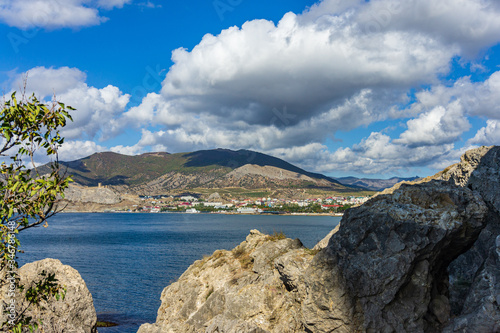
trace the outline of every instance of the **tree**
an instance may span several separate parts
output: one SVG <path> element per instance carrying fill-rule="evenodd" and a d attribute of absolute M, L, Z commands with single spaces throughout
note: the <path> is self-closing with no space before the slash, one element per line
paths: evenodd
<path fill-rule="evenodd" d="M 30 286 L 18 286 L 19 279 L 14 272 L 18 267 L 17 256 L 19 245 L 17 234 L 21 231 L 43 224 L 47 225 L 47 219 L 61 210 L 57 203 L 64 197 L 64 191 L 68 186 L 71 178 L 61 171 L 57 152 L 64 140 L 60 135 L 60 129 L 66 125 L 67 120 L 73 120 L 67 111 L 75 109 L 53 100 L 50 106 L 39 101 L 34 94 L 26 98 L 24 94 L 19 102 L 14 92 L 9 100 L 4 100 L 0 117 L 0 155 L 3 160 L 0 167 L 0 278 L 0 288 L 8 284 L 9 295 L 14 296 L 16 292 L 23 293 L 28 306 L 40 306 L 41 301 L 54 297 L 59 298 L 64 292 L 53 275 L 42 274 L 41 279 Z M 25 316 L 26 308 L 18 309 L 4 301 L 8 314 L 8 321 L 2 324 L 1 329 L 20 333 L 25 328 L 35 327 L 37 323 L 31 323 L 31 318 Z M 39 174 L 35 160 L 35 155 L 40 156 L 47 155 L 51 160 L 51 172 L 43 175 Z"/>

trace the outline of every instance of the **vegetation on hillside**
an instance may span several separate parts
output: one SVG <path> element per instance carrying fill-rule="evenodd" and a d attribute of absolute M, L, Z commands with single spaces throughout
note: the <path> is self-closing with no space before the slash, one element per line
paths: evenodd
<path fill-rule="evenodd" d="M 268 155 L 244 150 L 234 151 L 223 149 L 216 149 L 187 153 L 170 154 L 166 153 L 149 153 L 136 156 L 130 156 L 109 152 L 94 154 L 76 161 L 60 163 L 74 176 L 75 182 L 86 186 L 110 185 L 115 186 L 125 186 L 130 190 L 139 194 L 160 194 L 170 190 L 177 189 L 211 188 L 215 189 L 226 188 L 239 188 L 249 190 L 267 188 L 274 190 L 282 188 L 299 189 L 317 189 L 345 191 L 359 191 L 348 186 L 342 185 L 333 179 L 322 175 L 308 172 L 280 159 Z M 231 171 L 248 164 L 253 165 L 257 168 L 264 167 L 300 175 L 303 178 L 272 177 L 266 174 L 268 169 L 263 168 L 261 173 L 252 173 L 241 175 L 233 175 Z"/>

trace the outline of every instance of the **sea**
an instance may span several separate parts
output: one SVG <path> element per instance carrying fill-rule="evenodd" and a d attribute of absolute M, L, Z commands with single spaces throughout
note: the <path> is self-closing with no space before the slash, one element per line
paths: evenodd
<path fill-rule="evenodd" d="M 311 248 L 340 222 L 340 217 L 326 216 L 229 215 L 217 214 L 143 213 L 61 213 L 48 220 L 48 227 L 39 227 L 25 230 L 18 235 L 23 253 L 18 254 L 20 264 L 48 258 L 59 259 L 63 264 L 72 266 L 80 273 L 92 294 L 99 321 L 116 322 L 119 326 L 99 329 L 99 333 L 129 333 L 136 332 L 141 324 L 155 322 L 158 309 L 161 303 L 160 296 L 163 289 L 178 278 L 194 261 L 211 254 L 218 249 L 231 249 L 243 241 L 253 228 L 265 233 L 284 232 L 289 238 L 299 238 L 305 246 Z"/>

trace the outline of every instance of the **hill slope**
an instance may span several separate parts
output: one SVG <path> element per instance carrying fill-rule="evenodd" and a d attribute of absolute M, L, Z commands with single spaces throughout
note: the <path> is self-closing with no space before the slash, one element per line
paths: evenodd
<path fill-rule="evenodd" d="M 74 161 L 61 163 L 72 176 L 76 183 L 87 186 L 109 185 L 116 188 L 141 194 L 158 194 L 168 190 L 177 189 L 238 187 L 249 188 L 318 188 L 332 190 L 352 190 L 352 188 L 341 184 L 334 179 L 320 174 L 308 172 L 283 160 L 264 154 L 247 150 L 234 151 L 225 149 L 217 149 L 183 153 L 172 154 L 161 152 L 130 156 L 109 152 L 99 153 Z"/>
<path fill-rule="evenodd" d="M 351 186 L 355 186 L 375 191 L 381 191 L 387 188 L 389 188 L 400 182 L 405 181 L 415 181 L 421 178 L 417 176 L 415 177 L 407 178 L 393 177 L 389 179 L 372 179 L 364 178 L 348 177 L 336 178 L 336 180 L 345 185 Z"/>

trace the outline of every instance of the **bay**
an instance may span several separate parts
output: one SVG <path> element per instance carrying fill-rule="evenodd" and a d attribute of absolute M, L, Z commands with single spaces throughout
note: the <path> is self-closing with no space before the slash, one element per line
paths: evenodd
<path fill-rule="evenodd" d="M 218 249 L 231 249 L 243 241 L 251 229 L 257 229 L 263 233 L 284 232 L 289 238 L 299 238 L 305 246 L 311 248 L 339 223 L 341 217 L 323 216 L 279 216 L 257 215 L 190 214 L 90 213 L 63 213 L 51 218 L 47 228 L 40 227 L 26 230 L 20 234 L 21 248 L 24 252 L 19 255 L 21 264 L 47 258 L 59 259 L 63 264 L 71 266 L 80 272 L 92 295 L 99 320 L 117 322 L 120 326 L 108 328 L 99 328 L 100 333 L 134 333 L 143 322 L 155 322 L 160 302 L 161 291 L 169 284 L 177 279 L 194 261 L 211 254 Z"/>

